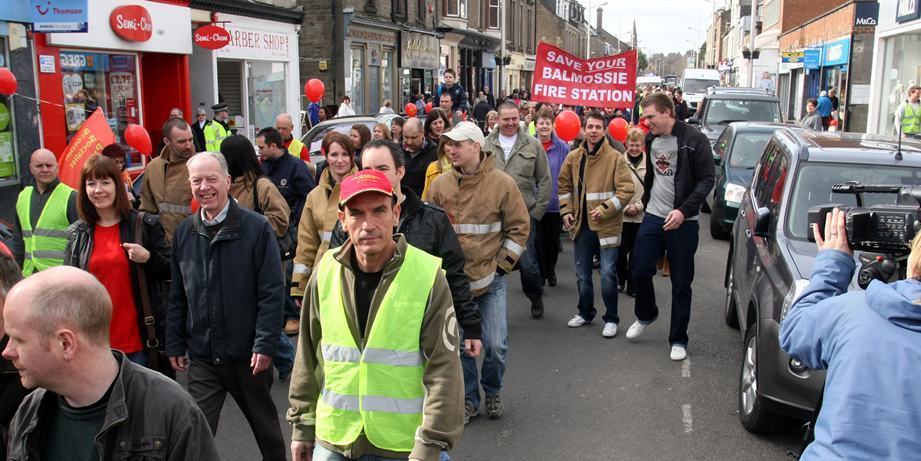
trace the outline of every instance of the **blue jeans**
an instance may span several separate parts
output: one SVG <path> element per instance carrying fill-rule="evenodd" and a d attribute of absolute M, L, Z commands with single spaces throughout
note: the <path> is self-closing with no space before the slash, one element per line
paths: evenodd
<path fill-rule="evenodd" d="M 481 317 L 483 352 L 482 377 L 478 380 L 477 359 L 461 352 L 461 359 L 464 373 L 465 399 L 478 408 L 480 400 L 478 381 L 482 386 L 484 393 L 490 396 L 500 394 L 506 365 L 508 348 L 507 339 L 507 284 L 506 277 L 497 275 L 486 292 L 474 299 L 480 311 Z"/>
<path fill-rule="evenodd" d="M 526 250 L 520 257 L 518 261 L 518 266 L 522 288 L 526 297 L 533 302 L 540 301 L 543 295 L 543 288 L 544 280 L 541 275 L 537 255 L 536 241 L 540 223 L 531 217 L 530 222 L 530 230 L 527 241 Z"/>
<path fill-rule="evenodd" d="M 618 308 L 618 295 L 617 272 L 616 266 L 618 254 L 618 247 L 601 248 L 597 233 L 584 226 L 576 235 L 574 241 L 574 257 L 579 295 L 578 311 L 581 317 L 589 322 L 593 320 L 597 312 L 594 306 L 593 265 L 593 256 L 600 250 L 602 298 L 606 311 L 602 318 L 604 322 L 619 323 Z"/>
<path fill-rule="evenodd" d="M 409 459 L 407 458 L 389 458 L 366 454 L 358 458 L 347 458 L 342 455 L 332 452 L 324 448 L 320 445 L 316 443 L 313 454 L 313 461 L 401 461 Z M 440 453 L 440 461 L 450 461 L 450 458 L 445 451 Z"/>
<path fill-rule="evenodd" d="M 656 263 L 666 252 L 671 273 L 670 278 L 672 285 L 672 305 L 669 344 L 687 346 L 688 342 L 687 330 L 690 318 L 692 298 L 692 285 L 694 274 L 694 255 L 698 246 L 699 234 L 699 225 L 697 221 L 686 221 L 677 229 L 668 232 L 663 229 L 665 219 L 646 213 L 637 235 L 632 260 L 632 273 L 636 290 L 635 305 L 635 314 L 640 323 L 649 324 L 658 317 L 658 308 L 656 304 L 653 280 L 656 270 Z"/>
<path fill-rule="evenodd" d="M 273 364 L 278 371 L 280 376 L 290 374 L 293 368 L 294 364 L 295 348 L 282 329 L 279 333 L 278 346 L 277 351 L 273 359 Z"/>

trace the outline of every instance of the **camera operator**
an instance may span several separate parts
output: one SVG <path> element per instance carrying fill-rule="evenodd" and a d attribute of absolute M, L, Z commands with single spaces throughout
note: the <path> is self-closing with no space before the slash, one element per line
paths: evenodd
<path fill-rule="evenodd" d="M 781 326 L 780 339 L 783 350 L 814 369 L 827 369 L 823 401 L 815 427 L 815 439 L 806 449 L 800 459 L 917 459 L 921 444 L 918 429 L 921 425 L 921 387 L 917 384 L 921 371 L 921 236 L 921 232 L 913 239 L 907 265 L 907 279 L 888 284 L 874 280 L 864 292 L 846 292 L 854 274 L 855 264 L 845 230 L 845 212 L 835 209 L 826 215 L 824 240 L 817 225 L 812 228 L 819 249 L 810 282 L 800 298 L 791 307 Z"/>

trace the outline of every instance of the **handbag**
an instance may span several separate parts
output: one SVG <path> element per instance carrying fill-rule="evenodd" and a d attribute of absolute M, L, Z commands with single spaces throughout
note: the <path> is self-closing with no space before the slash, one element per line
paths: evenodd
<path fill-rule="evenodd" d="M 135 264 L 140 294 L 142 308 L 147 336 L 144 346 L 147 357 L 147 367 L 175 380 L 176 375 L 164 350 L 160 348 L 162 343 L 157 336 L 156 327 L 156 319 L 151 309 L 148 283 L 144 269 L 140 264 Z M 136 244 L 142 244 L 142 232 L 143 220 L 146 213 L 138 212 L 135 220 L 134 239 Z"/>
<path fill-rule="evenodd" d="M 281 237 L 277 237 L 280 255 L 282 261 L 293 259 L 296 253 L 297 237 L 297 228 L 296 221 L 289 218 L 289 223 L 285 232 Z M 259 176 L 253 186 L 253 210 L 264 216 L 264 213 L 260 204 L 258 196 L 258 181 L 263 178 L 270 181 L 270 179 L 264 176 Z"/>

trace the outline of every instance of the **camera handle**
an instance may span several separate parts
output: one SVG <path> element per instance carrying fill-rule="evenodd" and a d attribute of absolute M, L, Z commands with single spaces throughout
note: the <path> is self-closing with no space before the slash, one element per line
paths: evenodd
<path fill-rule="evenodd" d="M 907 267 L 907 255 L 898 256 L 891 253 L 884 253 L 862 252 L 858 254 L 858 258 L 861 264 L 858 274 L 857 282 L 860 287 L 865 290 L 873 280 L 878 280 L 885 283 L 891 282 L 905 278 Z"/>

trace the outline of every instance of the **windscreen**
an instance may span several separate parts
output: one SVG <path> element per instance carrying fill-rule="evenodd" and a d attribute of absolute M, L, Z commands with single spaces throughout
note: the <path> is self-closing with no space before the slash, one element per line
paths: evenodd
<path fill-rule="evenodd" d="M 736 121 L 780 122 L 779 104 L 775 101 L 747 100 L 712 100 L 709 105 L 705 123 L 709 125 L 716 125 L 727 124 Z"/>
<path fill-rule="evenodd" d="M 772 136 L 772 133 L 739 133 L 736 137 L 730 153 L 729 165 L 734 168 L 747 169 L 754 169 L 756 166 L 763 152 L 765 146 Z"/>
<path fill-rule="evenodd" d="M 684 80 L 682 89 L 685 94 L 694 93 L 706 93 L 708 87 L 719 87 L 720 85 L 719 80 L 694 79 L 686 78 Z"/>

